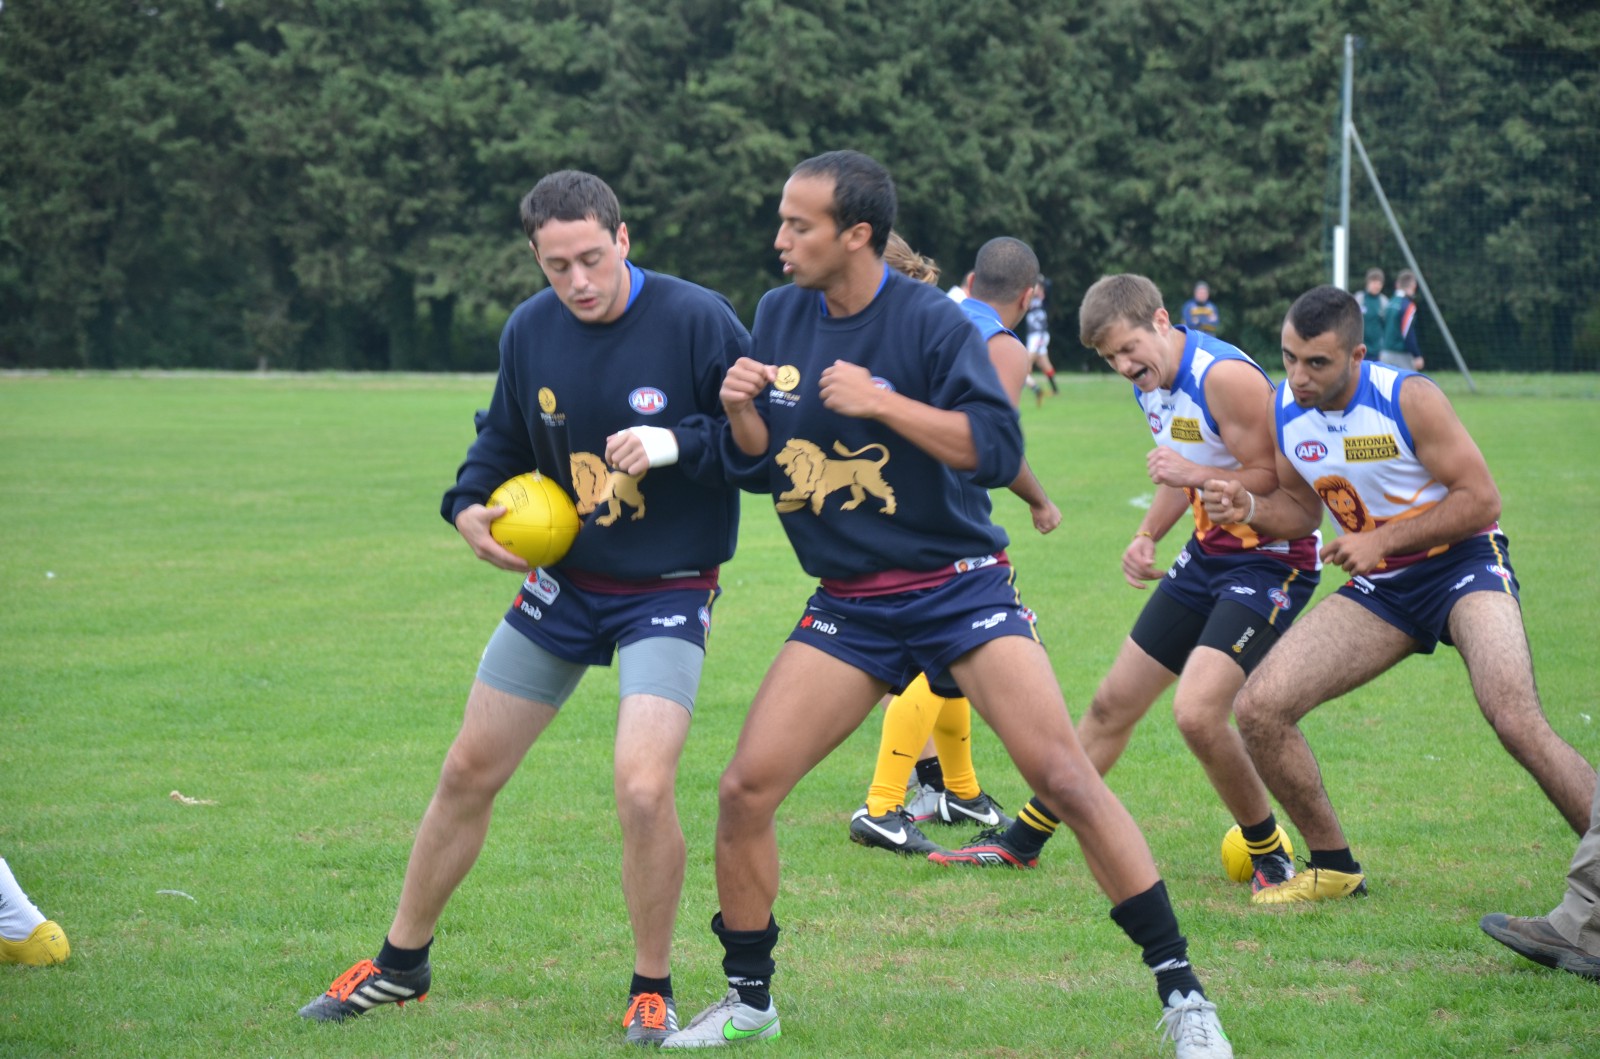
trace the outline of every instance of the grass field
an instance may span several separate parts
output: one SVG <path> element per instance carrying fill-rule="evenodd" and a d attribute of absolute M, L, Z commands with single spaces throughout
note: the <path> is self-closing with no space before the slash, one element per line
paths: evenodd
<path fill-rule="evenodd" d="M 486 377 L 45 376 L 0 377 L 0 854 L 74 945 L 70 963 L 47 971 L 0 967 L 0 1056 L 591 1056 L 617 1053 L 632 948 L 618 888 L 618 832 L 610 802 L 615 673 L 593 672 L 501 797 L 485 853 L 439 925 L 429 1001 L 334 1027 L 306 1024 L 294 1012 L 356 959 L 374 954 L 393 911 L 407 854 L 484 641 L 517 587 L 514 577 L 477 562 L 436 512 L 493 381 Z M 1312 716 L 1305 726 L 1373 891 L 1365 902 L 1260 910 L 1220 873 L 1217 845 L 1229 821 L 1159 703 L 1109 780 L 1143 826 L 1170 887 L 1196 962 L 1241 1056 L 1579 1056 L 1600 1054 L 1600 993 L 1588 982 L 1526 963 L 1477 931 L 1483 912 L 1543 913 L 1558 901 L 1575 837 L 1480 719 L 1454 651 L 1417 659 Z M 763 1050 L 786 1055 L 1146 1056 L 1156 1054 L 1157 1003 L 1149 977 L 1065 835 L 1033 873 L 944 871 L 848 843 L 847 818 L 863 798 L 878 737 L 871 722 L 803 782 L 779 813 L 784 876 L 776 990 L 785 1036 Z M 1555 728 L 1592 761 L 1600 758 L 1595 609 L 1600 577 L 1588 546 L 1600 521 L 1600 385 L 1595 378 L 1487 377 L 1475 397 L 1444 381 L 1497 474 L 1546 709 Z M 1103 376 L 1062 376 L 1063 396 L 1023 410 L 1031 462 L 1067 517 L 1058 534 L 1038 539 L 1014 497 L 994 500 L 1070 706 L 1081 711 L 1145 598 L 1122 584 L 1117 561 L 1150 488 L 1142 473 L 1147 437 L 1124 385 Z M 754 688 L 810 590 L 765 501 L 749 497 L 740 553 L 730 565 L 679 794 L 691 854 L 674 970 L 684 1018 L 724 990 L 712 935 L 715 786 Z M 974 744 L 984 785 L 1014 809 L 1027 795 L 992 737 L 980 730 Z"/>

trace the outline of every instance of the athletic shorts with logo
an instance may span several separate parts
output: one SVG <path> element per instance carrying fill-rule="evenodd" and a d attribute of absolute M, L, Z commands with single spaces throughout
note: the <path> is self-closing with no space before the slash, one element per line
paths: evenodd
<path fill-rule="evenodd" d="M 1447 627 L 1451 608 L 1466 594 L 1485 591 L 1503 593 L 1520 602 L 1519 586 L 1510 562 L 1508 540 L 1502 532 L 1491 532 L 1452 545 L 1445 552 L 1404 567 L 1389 577 L 1378 571 L 1373 575 L 1352 577 L 1336 594 L 1354 601 L 1419 642 L 1417 653 L 1432 653 L 1438 643 L 1454 646 Z"/>
<path fill-rule="evenodd" d="M 1205 553 L 1191 536 L 1135 623 L 1131 636 L 1136 644 L 1174 673 L 1180 672 L 1195 646 L 1208 646 L 1231 654 L 1248 673 L 1306 606 L 1320 581 L 1320 572 L 1298 569 L 1265 552 L 1245 552 L 1216 555 Z"/>
<path fill-rule="evenodd" d="M 530 573 L 506 614 L 507 623 L 553 655 L 579 664 L 609 666 L 616 647 L 651 638 L 666 637 L 684 640 L 705 649 L 711 625 L 711 610 L 721 588 L 665 588 L 622 594 L 579 590 L 559 569 L 538 569 Z"/>
<path fill-rule="evenodd" d="M 1014 585 L 1014 569 L 998 562 L 956 574 L 937 587 L 889 595 L 845 598 L 817 589 L 788 640 L 808 644 L 886 683 L 896 692 L 902 691 L 921 671 L 926 673 L 934 693 L 952 698 L 961 694 L 947 671 L 952 662 L 982 644 L 1006 636 L 1025 636 L 1039 643 L 1035 614 L 1023 605 Z"/>

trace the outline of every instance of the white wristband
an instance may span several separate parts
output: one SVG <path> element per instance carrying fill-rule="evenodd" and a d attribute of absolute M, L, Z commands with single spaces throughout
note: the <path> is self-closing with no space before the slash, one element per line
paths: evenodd
<path fill-rule="evenodd" d="M 675 464 L 679 456 L 679 447 L 674 433 L 668 428 L 641 426 L 627 427 L 628 432 L 639 438 L 644 448 L 648 461 L 649 467 L 653 468 Z"/>
<path fill-rule="evenodd" d="M 1246 493 L 1250 501 L 1248 511 L 1245 518 L 1243 519 L 1243 523 L 1249 525 L 1253 520 L 1256 509 L 1256 497 L 1246 489 Z"/>

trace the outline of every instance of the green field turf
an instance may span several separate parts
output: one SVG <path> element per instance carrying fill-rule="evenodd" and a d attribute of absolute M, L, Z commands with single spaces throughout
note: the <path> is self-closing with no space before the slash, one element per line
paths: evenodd
<path fill-rule="evenodd" d="M 617 1053 L 632 948 L 621 899 L 609 751 L 614 728 L 615 673 L 593 671 L 501 797 L 486 851 L 439 925 L 431 998 L 340 1026 L 307 1025 L 294 1012 L 356 959 L 373 955 L 391 918 L 409 848 L 484 642 L 518 583 L 475 559 L 436 512 L 492 386 L 490 377 L 53 376 L 0 377 L 0 855 L 73 942 L 69 964 L 44 971 L 0 966 L 0 1056 L 591 1056 Z M 1170 888 L 1197 964 L 1241 1056 L 1579 1056 L 1600 1054 L 1600 990 L 1522 960 L 1478 932 L 1482 913 L 1542 914 L 1556 903 L 1576 839 L 1479 717 L 1457 655 L 1445 648 L 1313 714 L 1305 726 L 1373 892 L 1367 901 L 1262 911 L 1220 873 L 1217 845 L 1230 822 L 1159 702 L 1109 781 L 1143 826 Z M 784 871 L 775 991 L 785 1034 L 762 1053 L 817 1056 L 1153 1056 L 1159 1010 L 1150 978 L 1064 834 L 1034 872 L 941 870 L 847 842 L 848 815 L 863 801 L 878 737 L 871 721 L 801 784 L 779 813 Z M 1595 530 L 1600 521 L 1600 386 L 1595 378 L 1478 377 L 1478 396 L 1447 375 L 1445 384 L 1497 475 L 1544 700 L 1554 727 L 1592 761 L 1600 758 Z M 1056 535 L 1036 537 L 1019 500 L 995 494 L 1021 578 L 1075 715 L 1086 703 L 1145 598 L 1122 584 L 1118 558 L 1152 489 L 1142 473 L 1148 437 L 1121 381 L 1063 373 L 1061 396 L 1022 410 L 1032 464 L 1066 516 Z M 810 590 L 763 498 L 748 497 L 740 554 L 728 565 L 694 731 L 680 775 L 680 807 L 691 853 L 674 972 L 683 1019 L 725 990 L 712 935 L 714 791 L 750 697 Z M 973 740 L 984 785 L 1014 810 L 1028 796 L 991 734 Z"/>

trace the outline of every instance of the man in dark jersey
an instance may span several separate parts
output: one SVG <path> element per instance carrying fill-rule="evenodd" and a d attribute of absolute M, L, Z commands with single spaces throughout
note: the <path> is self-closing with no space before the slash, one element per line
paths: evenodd
<path fill-rule="evenodd" d="M 521 203 L 523 225 L 549 286 L 514 310 L 502 334 L 499 375 L 489 409 L 478 416 L 478 433 L 440 509 L 480 559 L 526 578 L 487 646 L 433 798 L 418 829 L 394 921 L 375 960 L 360 961 L 300 1011 L 305 1018 L 339 1022 L 381 1004 L 422 997 L 430 986 L 429 946 L 442 909 L 482 849 L 494 799 L 589 667 L 620 658 L 615 790 L 623 840 L 623 891 L 636 943 L 625 1025 L 628 1041 L 652 1045 L 677 1029 L 668 962 L 687 855 L 674 800 L 675 777 L 697 691 L 720 564 L 732 555 L 740 503 L 722 465 L 720 386 L 729 366 L 748 350 L 749 336 L 724 298 L 695 285 L 633 266 L 616 197 L 604 182 L 588 173 L 561 171 L 543 178 Z M 534 570 L 491 538 L 490 524 L 504 509 L 483 506 L 492 490 L 507 478 L 535 469 L 560 483 L 586 517 L 572 548 L 558 564 Z"/>
<path fill-rule="evenodd" d="M 1017 412 L 1002 389 L 979 332 L 946 296 L 888 268 L 881 259 L 897 206 L 893 182 L 880 164 L 857 152 L 840 150 L 801 162 L 783 188 L 776 248 L 794 284 L 767 293 L 757 309 L 752 356 L 737 361 L 721 389 L 730 429 L 729 467 L 752 491 L 769 492 L 801 565 L 821 583 L 758 690 L 720 787 L 716 871 L 720 909 L 711 923 L 725 950 L 726 995 L 662 1044 L 665 1048 L 719 1046 L 779 1036 L 778 1014 L 770 993 L 778 928 L 772 914 L 779 882 L 775 811 L 796 783 L 857 727 L 887 690 L 901 690 L 920 670 L 936 692 L 964 691 L 1001 739 L 1023 776 L 1077 834 L 1089 867 L 1113 903 L 1112 917 L 1142 949 L 1166 1009 L 1161 1023 L 1184 1059 L 1233 1055 L 1216 1013 L 1187 961 L 1187 946 L 1141 832 L 1082 752 L 1030 612 L 1016 594 L 1003 531 L 992 523 L 987 488 L 1011 485 L 1022 463 L 1022 441 Z"/>

